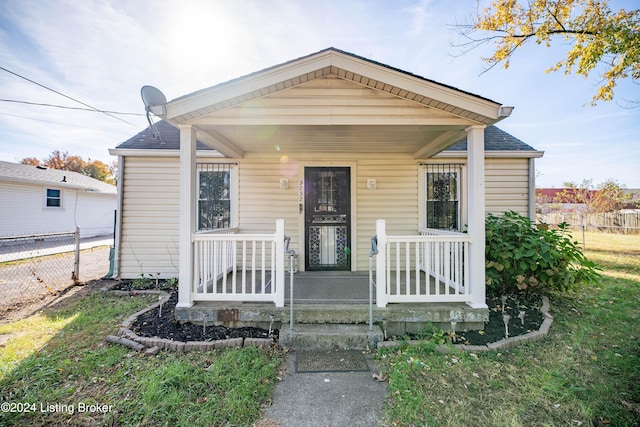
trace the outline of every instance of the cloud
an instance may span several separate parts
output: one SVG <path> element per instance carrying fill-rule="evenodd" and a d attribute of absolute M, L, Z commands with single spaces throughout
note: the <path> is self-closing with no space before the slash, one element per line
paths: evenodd
<path fill-rule="evenodd" d="M 640 156 L 639 110 L 624 110 L 611 103 L 594 108 L 581 106 L 589 101 L 592 82 L 558 73 L 544 74 L 545 63 L 560 50 L 529 49 L 515 57 L 509 70 L 496 69 L 481 75 L 483 65 L 476 51 L 454 58 L 450 55 L 450 25 L 472 12 L 473 4 L 414 0 L 383 1 L 377 0 L 359 1 L 329 0 L 321 2 L 286 0 L 242 0 L 226 1 L 164 0 L 160 2 L 148 0 L 56 0 L 6 0 L 0 3 L 0 64 L 9 69 L 101 109 L 144 113 L 139 87 L 148 84 L 156 86 L 170 99 L 332 46 L 516 107 L 513 115 L 498 126 L 546 153 L 538 164 L 558 176 L 569 169 L 567 159 L 572 152 L 571 173 L 583 175 L 599 169 L 634 174 L 628 163 Z M 107 151 L 148 125 L 144 117 L 122 116 L 135 127 L 101 114 L 4 103 L 0 102 L 0 159 L 13 160 L 29 156 L 42 157 L 57 149 L 106 161 L 112 160 Z M 79 106 L 75 103 L 0 70 L 0 90 L 5 98 Z M 627 99 L 639 90 L 633 84 L 620 85 Z M 640 188 L 640 176 L 633 180 Z M 578 181 L 582 176 L 566 178 Z"/>

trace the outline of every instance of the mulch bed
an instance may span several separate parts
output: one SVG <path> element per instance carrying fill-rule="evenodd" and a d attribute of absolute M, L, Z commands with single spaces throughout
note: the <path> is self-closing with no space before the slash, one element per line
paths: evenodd
<path fill-rule="evenodd" d="M 177 290 L 173 287 L 169 288 L 162 280 L 147 289 L 162 290 L 170 293 L 170 299 L 160 307 L 150 310 L 138 317 L 135 323 L 131 325 L 131 330 L 139 336 L 144 337 L 156 337 L 185 342 L 190 341 L 210 341 L 234 338 L 270 338 L 277 342 L 279 334 L 279 329 L 271 329 L 271 334 L 265 329 L 253 327 L 229 328 L 219 325 L 197 325 L 190 323 L 181 323 L 175 320 L 175 306 L 177 302 Z M 539 297 L 534 297 L 523 294 L 507 295 L 504 306 L 500 295 L 487 295 L 487 303 L 489 310 L 489 320 L 483 331 L 456 331 L 455 338 L 455 344 L 483 345 L 501 340 L 506 337 L 506 333 L 503 315 L 511 316 L 508 322 L 509 337 L 523 335 L 539 329 L 544 319 L 540 309 L 542 302 Z M 110 289 L 136 292 L 131 282 L 122 281 Z M 407 338 L 420 338 L 414 335 Z M 524 313 L 523 319 L 519 316 Z"/>
<path fill-rule="evenodd" d="M 277 342 L 279 334 L 279 329 L 273 329 L 270 336 L 269 331 L 261 328 L 253 327 L 228 328 L 221 325 L 196 325 L 190 322 L 182 323 L 175 320 L 175 306 L 177 302 L 177 292 L 176 288 L 164 289 L 161 280 L 158 286 L 151 287 L 146 290 L 162 290 L 170 292 L 170 299 L 161 306 L 155 308 L 140 315 L 130 328 L 138 336 L 151 338 L 155 337 L 184 342 L 193 341 L 199 341 L 203 342 L 236 338 L 270 338 Z M 123 282 L 110 289 L 117 290 L 134 292 L 140 289 L 134 289 L 130 282 Z"/>
<path fill-rule="evenodd" d="M 503 296 L 491 295 L 487 296 L 487 304 L 489 308 L 489 322 L 485 324 L 484 331 L 469 331 L 458 334 L 460 343 L 474 345 L 483 345 L 501 340 L 506 338 L 506 330 L 503 315 L 509 315 L 508 326 L 509 337 L 519 336 L 538 330 L 541 326 L 544 320 L 544 316 L 540 310 L 542 303 L 540 296 L 531 296 L 523 294 L 507 295 L 504 306 L 502 300 Z M 521 313 L 524 313 L 521 319 Z"/>
<path fill-rule="evenodd" d="M 508 326 L 509 337 L 515 337 L 539 330 L 544 320 L 544 316 L 540 310 L 542 301 L 540 297 L 521 294 L 507 295 L 503 306 L 502 296 L 492 295 L 487 295 L 487 304 L 489 308 L 489 322 L 485 323 L 484 329 L 479 331 L 463 331 L 456 329 L 455 334 L 449 329 L 443 338 L 450 340 L 454 344 L 461 344 L 479 346 L 497 342 L 507 337 L 503 315 L 509 315 Z M 421 336 L 417 334 L 408 334 L 404 337 L 413 340 L 420 340 Z M 429 339 L 429 333 L 425 339 Z M 399 337 L 393 337 L 396 341 Z M 520 314 L 524 313 L 521 319 Z"/>

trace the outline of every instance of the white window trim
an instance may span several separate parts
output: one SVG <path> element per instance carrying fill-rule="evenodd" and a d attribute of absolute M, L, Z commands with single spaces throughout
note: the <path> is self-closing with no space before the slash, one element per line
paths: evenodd
<path fill-rule="evenodd" d="M 459 167 L 458 188 L 458 223 L 460 232 L 466 231 L 468 222 L 467 203 L 468 196 L 467 189 L 467 163 L 453 162 L 451 163 L 422 163 L 419 165 L 418 184 L 418 200 L 419 228 L 427 228 L 426 189 L 427 173 L 429 167 L 441 165 L 455 165 Z"/>
<path fill-rule="evenodd" d="M 44 209 L 51 210 L 62 210 L 63 208 L 63 190 L 59 188 L 49 187 L 45 187 L 44 190 L 44 201 L 43 203 Z M 60 191 L 59 192 L 59 202 L 60 200 L 59 206 L 49 206 L 47 202 L 49 201 L 48 192 L 50 190 Z"/>
<path fill-rule="evenodd" d="M 238 164 L 226 164 L 229 166 L 230 178 L 230 225 L 228 229 L 234 229 L 238 227 L 239 223 L 239 214 L 238 210 L 239 204 L 239 191 L 238 186 L 239 182 L 238 175 Z M 196 204 L 194 224 L 198 233 L 219 230 L 225 230 L 227 228 L 211 230 L 201 230 L 197 229 L 199 212 L 198 205 L 199 200 L 201 164 L 207 164 L 222 163 L 220 162 L 213 162 L 201 161 L 197 163 L 196 185 L 195 189 L 196 193 L 195 198 Z"/>

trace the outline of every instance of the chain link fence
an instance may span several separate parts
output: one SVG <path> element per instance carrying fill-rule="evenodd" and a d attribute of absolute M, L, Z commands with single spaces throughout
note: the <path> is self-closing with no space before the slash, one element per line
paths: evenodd
<path fill-rule="evenodd" d="M 49 294 L 56 294 L 77 283 L 82 280 L 97 279 L 107 274 L 109 270 L 109 246 L 81 250 L 80 229 L 73 232 L 57 233 L 4 237 L 0 237 L 0 309 L 5 309 L 14 305 L 39 299 Z M 93 244 L 110 244 L 108 239 L 93 239 Z M 88 274 L 80 275 L 82 269 L 86 269 Z M 91 243 L 84 246 L 92 247 Z"/>

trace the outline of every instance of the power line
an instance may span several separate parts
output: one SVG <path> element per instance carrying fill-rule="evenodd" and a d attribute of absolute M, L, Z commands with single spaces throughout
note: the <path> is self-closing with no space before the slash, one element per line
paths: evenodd
<path fill-rule="evenodd" d="M 19 118 L 29 120 L 58 125 L 72 127 L 80 129 L 86 129 L 95 130 L 95 127 L 80 126 L 76 124 L 64 123 L 53 121 L 41 119 L 30 117 L 18 115 L 8 113 L 0 112 L 0 116 L 6 116 Z"/>
<path fill-rule="evenodd" d="M 0 102 L 4 102 L 17 103 L 31 105 L 50 107 L 65 109 L 87 111 L 105 113 L 121 115 L 144 116 L 146 114 L 137 113 L 133 113 L 110 111 L 106 110 L 102 111 L 93 109 L 77 107 L 73 107 L 53 104 L 41 103 L 32 102 L 16 100 L 8 99 L 0 99 Z"/>
<path fill-rule="evenodd" d="M 53 92 L 59 95 L 69 99 L 93 110 L 107 115 L 115 119 L 131 125 L 138 128 L 140 127 L 119 117 L 113 115 L 107 112 L 92 106 L 60 92 L 30 79 L 0 66 L 0 69 L 36 85 Z"/>

